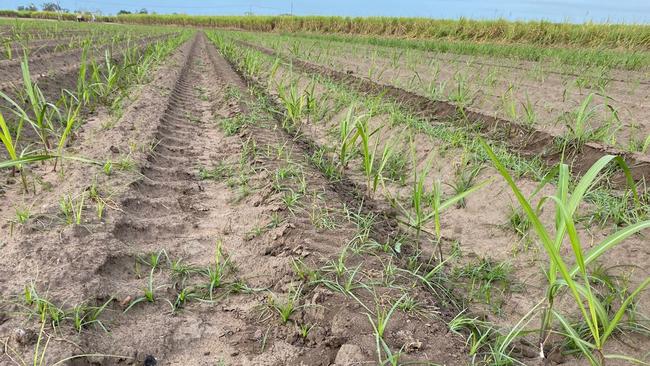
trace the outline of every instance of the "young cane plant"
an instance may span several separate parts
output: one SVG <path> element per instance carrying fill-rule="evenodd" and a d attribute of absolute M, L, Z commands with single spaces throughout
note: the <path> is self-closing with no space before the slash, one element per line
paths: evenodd
<path fill-rule="evenodd" d="M 354 115 L 355 106 L 351 106 L 345 118 L 341 120 L 339 127 L 339 144 L 338 153 L 339 163 L 342 171 L 347 168 L 350 159 L 352 154 L 352 149 L 355 145 L 358 135 L 354 127 L 363 120 L 367 118 L 367 115 L 355 116 Z"/>
<path fill-rule="evenodd" d="M 0 139 L 9 157 L 10 160 L 0 161 L 0 169 L 11 168 L 14 175 L 17 170 L 20 174 L 23 187 L 26 193 L 28 189 L 24 168 L 25 165 L 33 162 L 46 160 L 54 158 L 54 156 L 38 154 L 32 151 L 22 150 L 18 155 L 17 145 L 22 127 L 23 123 L 23 119 L 21 119 L 15 133 L 15 137 L 13 137 L 9 128 L 1 113 L 0 114 Z"/>
<path fill-rule="evenodd" d="M 307 101 L 304 95 L 298 93 L 296 85 L 292 83 L 288 91 L 284 85 L 278 85 L 278 96 L 282 103 L 285 110 L 285 117 L 282 127 L 286 129 L 295 127 L 300 125 L 303 116 L 307 106 Z"/>
<path fill-rule="evenodd" d="M 566 124 L 567 132 L 564 138 L 564 143 L 575 147 L 580 147 L 590 140 L 602 140 L 608 135 L 608 131 L 611 127 L 606 124 L 595 128 L 590 124 L 596 113 L 598 105 L 594 106 L 591 105 L 595 93 L 590 93 L 576 110 L 568 114 L 568 123 Z M 616 119 L 618 118 L 616 113 L 614 110 L 613 114 Z"/>
<path fill-rule="evenodd" d="M 378 139 L 376 141 L 373 148 L 370 143 L 370 138 L 381 129 L 378 128 L 371 132 L 368 125 L 368 119 L 364 119 L 356 124 L 356 134 L 361 140 L 362 166 L 366 179 L 366 183 L 367 193 L 370 194 L 372 185 L 371 184 L 374 173 L 374 161 L 376 154 Z"/>
<path fill-rule="evenodd" d="M 315 90 L 316 80 L 312 79 L 310 83 L 304 92 L 305 102 L 305 109 L 307 116 L 307 122 L 309 123 L 312 115 L 316 112 L 317 108 L 317 102 Z"/>
<path fill-rule="evenodd" d="M 22 126 L 23 120 L 21 119 L 16 132 L 16 139 L 14 139 L 9 128 L 4 119 L 3 115 L 0 112 L 0 127 L 2 134 L 0 134 L 0 140 L 3 144 L 8 155 L 11 160 L 15 161 L 19 160 L 16 151 L 16 147 Z M 20 171 L 22 177 L 23 176 L 23 172 L 20 165 L 12 167 L 14 175 L 16 170 Z"/>
<path fill-rule="evenodd" d="M 91 100 L 91 91 L 87 81 L 88 61 L 87 63 L 88 55 L 88 45 L 84 45 L 82 51 L 81 62 L 79 72 L 77 79 L 77 95 L 80 101 L 84 105 L 89 105 Z"/>
<path fill-rule="evenodd" d="M 427 199 L 426 186 L 426 180 L 429 175 L 429 171 L 431 167 L 431 158 L 427 158 L 422 169 L 417 170 L 417 158 L 413 141 L 411 141 L 413 172 L 413 178 L 411 194 L 411 207 L 406 207 L 397 199 L 390 197 L 390 193 L 387 191 L 390 201 L 398 207 L 405 219 L 400 221 L 404 224 L 416 230 L 416 238 L 415 242 L 419 245 L 420 237 L 425 225 L 433 220 L 434 228 L 435 244 L 438 250 L 440 262 L 443 260 L 440 247 L 442 238 L 441 231 L 440 216 L 443 211 L 450 207 L 455 205 L 460 202 L 468 196 L 488 184 L 490 180 L 483 181 L 464 191 L 444 200 L 442 197 L 442 183 L 437 179 L 433 185 L 430 199 Z"/>
<path fill-rule="evenodd" d="M 13 106 L 12 110 L 14 114 L 23 121 L 27 121 L 32 127 L 41 141 L 47 155 L 50 148 L 49 135 L 54 128 L 51 122 L 52 113 L 58 109 L 51 103 L 47 102 L 45 97 L 39 87 L 32 81 L 29 69 L 28 61 L 26 55 L 21 64 L 24 92 L 28 101 L 31 114 L 26 111 L 16 102 L 4 93 L 0 92 L 0 96 Z"/>
<path fill-rule="evenodd" d="M 69 102 L 67 106 L 67 113 L 65 118 L 61 118 L 65 123 L 65 127 L 63 131 L 60 136 L 57 148 L 57 152 L 58 158 L 55 160 L 54 169 L 56 172 L 57 165 L 60 161 L 61 166 L 63 165 L 62 161 L 63 157 L 63 149 L 67 141 L 73 127 L 76 123 L 80 111 L 81 105 L 80 101 L 71 93 L 67 91 L 64 91 L 69 94 Z"/>
<path fill-rule="evenodd" d="M 555 194 L 542 198 L 535 210 L 519 189 L 507 170 L 487 144 L 481 141 L 486 152 L 508 184 L 528 217 L 544 249 L 550 258 L 547 273 L 546 309 L 543 313 L 540 341 L 541 355 L 553 318 L 557 319 L 568 336 L 592 365 L 603 365 L 606 359 L 618 359 L 633 360 L 625 355 L 604 354 L 604 347 L 608 339 L 618 327 L 628 308 L 634 300 L 650 283 L 650 276 L 646 279 L 620 303 L 619 308 L 608 311 L 596 294 L 594 280 L 588 275 L 588 266 L 605 253 L 629 237 L 645 229 L 650 227 L 650 220 L 643 221 L 630 225 L 611 234 L 587 251 L 582 248 L 590 247 L 582 242 L 575 225 L 575 217 L 577 209 L 585 196 L 598 181 L 599 173 L 614 160 L 620 165 L 626 176 L 634 197 L 638 200 L 635 187 L 628 168 L 622 158 L 610 155 L 603 156 L 589 169 L 571 190 L 569 183 L 570 175 L 568 164 L 561 164 L 559 168 L 557 190 Z M 553 308 L 555 300 L 564 290 L 568 291 L 578 309 L 583 322 L 587 325 L 588 331 L 586 336 L 580 334 L 563 314 Z M 555 233 L 551 232 L 541 221 L 539 213 L 543 205 L 550 202 L 555 205 Z M 571 267 L 561 255 L 562 245 L 568 241 L 576 263 Z"/>
<path fill-rule="evenodd" d="M 97 97 L 104 103 L 108 103 L 110 96 L 117 88 L 118 81 L 119 81 L 121 72 L 118 66 L 112 63 L 110 51 L 107 49 L 105 52 L 105 59 L 104 64 L 105 72 L 102 72 L 102 68 L 94 61 L 90 63 L 92 70 L 91 77 L 92 83 L 91 87 Z"/>

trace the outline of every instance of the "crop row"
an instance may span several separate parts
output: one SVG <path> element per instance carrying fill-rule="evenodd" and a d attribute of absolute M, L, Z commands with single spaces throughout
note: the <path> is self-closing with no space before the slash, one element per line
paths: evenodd
<path fill-rule="evenodd" d="M 350 177 L 364 187 L 368 197 L 385 200 L 392 204 L 403 226 L 413 229 L 416 239 L 396 249 L 437 261 L 442 266 L 455 262 L 460 251 L 477 251 L 480 256 L 504 251 L 512 237 L 500 233 L 500 240 L 494 240 L 495 232 L 490 231 L 490 240 L 484 233 L 485 227 L 496 225 L 493 214 L 506 207 L 502 204 L 514 198 L 517 206 L 496 215 L 508 217 L 508 224 L 523 240 L 544 253 L 534 261 L 545 266 L 545 276 L 535 278 L 543 281 L 545 290 L 540 293 L 527 289 L 528 295 L 542 300 L 528 302 L 525 309 L 516 311 L 521 318 L 500 332 L 492 333 L 496 326 L 461 317 L 456 320 L 468 326 L 470 350 L 489 364 L 513 364 L 518 362 L 512 358 L 512 342 L 532 332 L 538 334 L 542 355 L 561 344 L 565 352 L 579 352 L 593 364 L 602 364 L 604 359 L 626 357 L 608 353 L 609 337 L 630 328 L 629 306 L 650 282 L 645 276 L 634 280 L 635 286 L 624 294 L 612 295 L 621 299 L 615 307 L 605 299 L 593 272 L 597 257 L 617 254 L 619 243 L 625 240 L 642 245 L 634 235 L 650 227 L 647 217 L 647 195 L 641 200 L 634 186 L 625 195 L 636 205 L 643 205 L 645 214 L 635 209 L 621 229 L 603 227 L 601 238 L 585 251 L 585 235 L 595 229 L 584 210 L 603 213 L 599 208 L 594 209 L 594 196 L 609 194 L 603 182 L 612 163 L 621 161 L 613 156 L 604 156 L 579 179 L 571 179 L 569 165 L 560 164 L 546 174 L 538 175 L 538 182 L 519 177 L 523 163 L 499 148 L 492 147 L 469 132 L 431 125 L 405 113 L 400 107 L 380 98 L 367 99 L 326 78 L 302 73 L 281 60 L 241 46 L 225 38 L 221 32 L 210 36 L 226 57 L 233 62 L 244 75 L 271 97 L 281 114 L 282 127 L 297 138 L 305 136 L 319 143 L 310 160 L 331 180 Z M 522 278 L 532 275 L 524 255 L 518 255 L 517 277 Z M 481 199 L 475 192 L 489 184 L 495 197 Z M 539 315 L 541 320 L 534 331 L 530 329 L 533 315 Z M 560 299 L 572 301 L 572 306 L 565 308 L 558 305 Z M 472 248 L 483 241 L 493 242 L 487 247 Z M 528 165 L 529 174 L 539 174 L 538 168 Z M 485 301 L 494 306 L 488 288 Z M 500 176 L 503 182 L 495 187 L 494 181 Z M 504 188 L 512 192 L 512 196 L 503 193 Z"/>
<path fill-rule="evenodd" d="M 30 63 L 27 56 L 20 62 L 21 82 L 14 90 L 0 93 L 3 103 L 8 109 L 4 117 L 0 114 L 4 160 L 0 164 L 0 169 L 12 169 L 12 175 L 19 174 L 25 191 L 29 190 L 29 165 L 41 161 L 51 160 L 55 170 L 67 159 L 99 164 L 79 157 L 65 155 L 65 148 L 83 123 L 84 116 L 99 106 L 106 106 L 114 109 L 120 107 L 130 87 L 144 82 L 148 76 L 149 71 L 189 37 L 189 33 L 185 32 L 174 37 L 164 37 L 150 43 L 124 45 L 113 53 L 108 49 L 102 52 L 94 51 L 87 45 L 78 51 L 77 56 L 81 60 L 78 65 L 74 65 L 72 71 L 76 72 L 76 80 L 69 89 L 56 81 L 54 87 L 59 86 L 57 94 L 52 87 L 46 94 L 42 88 L 47 83 L 39 76 L 40 83 L 36 81 L 30 70 Z M 104 168 L 110 171 L 110 162 Z M 53 81 L 58 80 L 55 72 Z"/>
<path fill-rule="evenodd" d="M 536 128 L 563 136 L 562 141 L 578 146 L 590 141 L 600 142 L 633 152 L 646 152 L 650 144 L 650 129 L 644 122 L 648 112 L 644 102 L 647 81 L 641 73 L 624 72 L 614 69 L 583 70 L 578 76 L 570 72 L 554 71 L 555 66 L 543 63 L 534 64 L 522 69 L 509 67 L 506 59 L 486 60 L 482 58 L 466 58 L 451 54 L 443 54 L 373 46 L 359 47 L 343 42 L 311 41 L 302 37 L 239 33 L 232 33 L 233 37 L 274 49 L 279 54 L 346 71 L 380 84 L 401 88 L 433 100 L 449 102 L 460 108 L 477 111 L 489 116 L 495 116 L 529 128 Z"/>

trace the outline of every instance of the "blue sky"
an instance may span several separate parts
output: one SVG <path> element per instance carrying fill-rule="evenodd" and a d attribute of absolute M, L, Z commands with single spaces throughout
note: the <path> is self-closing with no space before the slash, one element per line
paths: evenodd
<path fill-rule="evenodd" d="M 462 16 L 471 18 L 490 19 L 501 17 L 514 20 L 544 19 L 554 21 L 563 21 L 580 22 L 588 20 L 597 21 L 650 23 L 650 0 L 510 0 L 400 0 L 396 1 L 382 0 L 329 0 L 325 1 L 305 0 L 273 0 L 257 1 L 225 0 L 221 1 L 179 0 L 111 0 L 105 1 L 59 0 L 61 6 L 69 9 L 100 10 L 104 13 L 115 13 L 121 9 L 132 10 L 143 8 L 160 13 L 177 13 L 220 15 L 218 14 L 237 15 L 251 10 L 257 14 L 269 14 L 290 13 L 293 3 L 293 13 L 299 15 L 391 16 L 415 16 L 439 18 L 457 18 Z M 30 1 L 8 0 L 1 0 L 0 8 L 15 8 L 19 5 L 26 5 Z M 38 6 L 43 1 L 36 1 Z"/>

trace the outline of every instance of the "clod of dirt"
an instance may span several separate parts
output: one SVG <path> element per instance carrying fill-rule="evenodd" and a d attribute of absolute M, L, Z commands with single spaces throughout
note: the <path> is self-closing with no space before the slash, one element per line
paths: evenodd
<path fill-rule="evenodd" d="M 292 251 L 291 252 L 293 255 L 302 257 L 303 258 L 308 256 L 308 255 L 312 253 L 304 249 L 303 245 L 299 245 L 295 247 L 294 247 Z"/>
<path fill-rule="evenodd" d="M 28 329 L 27 330 L 20 328 L 16 328 L 14 331 L 13 338 L 15 342 L 21 345 L 30 345 L 36 342 L 37 337 L 36 333 L 32 330 Z"/>
<path fill-rule="evenodd" d="M 555 349 L 551 351 L 547 356 L 546 354 L 546 359 L 552 364 L 561 364 L 565 362 L 564 357 L 561 352 L 559 348 L 555 348 Z"/>
<path fill-rule="evenodd" d="M 157 361 L 155 357 L 151 355 L 147 355 L 144 360 L 143 366 L 155 366 L 157 365 Z"/>
<path fill-rule="evenodd" d="M 422 342 L 418 340 L 416 340 L 411 342 L 406 345 L 405 349 L 407 353 L 411 353 L 420 350 L 422 346 Z"/>
<path fill-rule="evenodd" d="M 286 342 L 293 345 L 300 344 L 304 342 L 303 338 L 301 338 L 298 330 L 296 330 L 293 332 L 288 334 L 286 338 Z"/>
<path fill-rule="evenodd" d="M 358 365 L 362 364 L 366 359 L 361 348 L 357 345 L 351 344 L 345 344 L 340 347 L 335 359 L 335 364 L 339 366 Z"/>

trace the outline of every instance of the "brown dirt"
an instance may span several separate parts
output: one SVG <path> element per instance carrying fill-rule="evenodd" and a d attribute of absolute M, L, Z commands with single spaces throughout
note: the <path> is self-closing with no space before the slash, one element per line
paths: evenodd
<path fill-rule="evenodd" d="M 525 239 L 518 237 L 507 225 L 510 209 L 517 206 L 516 200 L 497 172 L 486 166 L 476 180 L 490 179 L 492 183 L 488 187 L 469 198 L 466 208 L 446 211 L 442 216 L 443 235 L 446 239 L 446 255 L 450 255 L 452 243 L 457 242 L 462 255 L 448 264 L 453 268 L 476 265 L 479 260 L 486 259 L 511 266 L 514 281 L 511 288 L 503 294 L 501 299 L 493 299 L 497 312 L 481 303 L 481 298 L 469 307 L 498 325 L 512 326 L 544 296 L 544 275 L 542 271 L 548 260 L 542 251 L 529 241 L 533 233 Z M 431 156 L 433 174 L 425 185 L 430 188 L 435 178 L 444 182 L 453 182 L 455 169 L 460 165 L 465 152 L 458 148 L 451 148 L 444 142 L 418 134 L 416 148 L 418 168 L 422 168 Z M 337 148 L 337 134 L 339 123 L 344 116 L 348 105 L 344 106 L 342 113 L 336 111 L 335 103 L 321 81 L 317 81 L 315 91 L 317 100 L 327 100 L 325 109 L 334 111 L 321 120 L 316 119 L 302 126 L 300 139 L 307 138 L 330 150 Z M 630 239 L 606 255 L 602 262 L 606 267 L 631 269 L 630 279 L 636 286 L 647 274 L 647 261 L 650 255 L 644 244 L 645 235 Z M 314 80 L 311 76 L 312 70 L 299 70 L 294 62 L 292 66 L 284 65 L 280 66 L 273 79 L 259 81 L 259 86 L 277 99 L 275 85 L 297 80 L 298 90 L 303 90 Z M 410 145 L 395 138 L 404 135 L 403 126 L 390 126 L 388 116 L 380 115 L 371 119 L 371 130 L 382 126 L 381 139 L 397 141 L 398 151 L 408 151 Z M 647 338 L 634 336 L 634 340 L 626 339 L 621 343 L 613 342 L 609 347 L 613 350 L 645 357 L 642 350 L 647 346 Z M 612 231 L 611 227 L 595 227 L 587 224 L 580 232 L 586 243 L 596 242 Z M 408 202 L 411 179 L 407 178 L 405 185 L 389 182 L 386 187 L 404 201 Z M 527 178 L 518 178 L 516 182 L 525 194 L 530 194 L 539 183 Z M 360 172 L 351 169 L 347 175 L 356 184 L 362 185 L 365 179 Z M 638 302 L 646 314 L 650 295 L 646 292 Z M 551 223 L 553 218 L 550 212 L 545 212 L 544 221 Z M 273 62 L 272 57 L 261 69 L 267 70 Z M 553 187 L 549 187 L 542 194 L 551 194 Z M 449 195 L 454 193 L 445 186 L 445 192 Z M 359 162 L 353 162 L 350 166 L 359 166 Z M 379 144 L 378 151 L 382 151 L 383 143 Z M 360 115 L 367 111 L 359 110 Z M 567 250 L 567 258 L 571 255 Z"/>
<path fill-rule="evenodd" d="M 30 206 L 33 214 L 27 225 L 13 225 L 13 235 L 1 240 L 0 291 L 4 300 L 0 309 L 0 338 L 18 354 L 29 358 L 35 346 L 33 337 L 17 335 L 38 332 L 36 321 L 25 319 L 29 308 L 19 296 L 30 280 L 50 302 L 68 308 L 85 300 L 92 304 L 110 302 L 101 319 L 110 332 L 92 326 L 77 334 L 66 320 L 55 329 L 45 328 L 53 336 L 47 351 L 47 363 L 78 353 L 104 353 L 74 364 L 140 364 L 154 356 L 161 364 L 198 365 L 219 363 L 261 365 L 321 365 L 376 362 L 375 341 L 366 313 L 389 305 L 405 291 L 423 305 L 417 315 L 396 311 L 384 337 L 394 352 L 405 346 L 403 361 L 432 361 L 448 365 L 463 365 L 468 362 L 462 338 L 449 333 L 442 318 L 448 317 L 445 303 L 412 279 L 399 276 L 388 279 L 381 273 L 386 262 L 402 260 L 372 249 L 344 249 L 359 233 L 343 212 L 345 208 L 379 217 L 368 236 L 378 241 L 400 234 L 377 204 L 360 204 L 358 187 L 344 181 L 334 186 L 306 160 L 312 146 L 307 140 L 297 141 L 279 129 L 269 115 L 259 115 L 243 81 L 201 33 L 157 72 L 153 82 L 138 92 L 139 98 L 130 106 L 114 129 L 104 129 L 100 120 L 89 121 L 79 139 L 78 153 L 100 160 L 132 160 L 139 169 L 105 176 L 92 166 L 69 164 L 63 180 L 46 165 L 38 172 L 44 176 L 36 195 L 19 196 L 16 182 L 6 188 L 7 207 Z M 184 285 L 171 276 L 167 263 L 155 271 L 138 261 L 139 256 L 164 250 L 170 259 L 205 268 L 215 265 L 215 244 L 221 240 L 226 257 L 233 263 L 223 285 L 214 292 L 214 301 L 190 301 L 174 314 L 169 308 Z M 346 264 L 350 269 L 359 266 L 359 278 L 373 285 L 373 293 L 360 289 L 354 290 L 355 298 L 301 281 L 291 269 L 297 259 L 314 268 L 321 268 L 347 250 L 351 251 Z M 57 201 L 62 194 L 84 192 L 95 178 L 101 192 L 111 199 L 113 208 L 100 220 L 93 216 L 93 201 L 84 206 L 84 225 L 63 225 Z M 294 215 L 282 202 L 288 191 L 276 191 L 271 183 L 277 169 L 291 165 L 303 172 L 306 186 Z M 300 287 L 299 307 L 286 325 L 280 324 L 276 311 L 269 308 L 269 301 L 281 302 Z M 255 124 L 244 128 L 238 135 L 227 136 L 216 127 L 220 121 L 241 115 L 256 119 Z M 219 164 L 232 167 L 231 180 L 199 180 L 198 169 Z M 124 306 L 142 293 L 151 272 L 157 301 L 139 303 L 124 314 Z M 329 213 L 337 223 L 335 230 L 318 227 L 310 214 L 317 208 Z M 206 277 L 194 274 L 184 284 L 199 293 Z M 313 326 L 306 339 L 299 336 L 298 325 Z M 2 221 L 12 220 L 13 209 L 0 210 Z M 243 96 L 240 102 L 229 96 L 234 88 Z M 0 355 L 0 363 L 9 363 L 11 355 Z M 279 225 L 269 226 L 275 215 L 281 219 Z M 243 282 L 251 290 L 235 292 Z M 301 188 L 294 181 L 289 187 L 296 192 Z M 254 141 L 256 154 L 247 154 Z M 381 285 L 389 279 L 392 286 Z"/>
<path fill-rule="evenodd" d="M 33 76 L 33 81 L 39 81 L 39 79 L 54 75 L 68 73 L 79 69 L 81 60 L 81 47 L 63 52 L 57 52 L 49 53 L 41 57 L 30 58 L 30 71 Z M 22 81 L 22 76 L 21 65 L 22 59 L 0 61 L 0 70 L 3 76 L 0 82 L 0 89 L 5 91 L 16 85 L 21 85 Z M 113 58 L 117 59 L 122 55 L 127 43 L 125 42 L 115 45 L 100 45 L 96 48 L 92 48 L 88 56 L 88 61 L 93 60 L 100 61 L 104 59 L 106 50 L 110 51 Z M 161 39 L 174 36 L 170 34 L 150 37 L 143 37 L 135 42 L 141 48 Z"/>
<path fill-rule="evenodd" d="M 322 54 L 319 46 L 326 43 L 306 40 L 303 49 L 311 49 L 309 57 L 318 57 L 320 63 L 384 84 L 392 85 L 428 97 L 430 85 L 446 85 L 443 98 L 452 91 L 459 76 L 465 78 L 471 101 L 467 107 L 482 114 L 499 117 L 517 122 L 524 120 L 524 105 L 529 99 L 535 110 L 538 128 L 558 135 L 566 132 L 564 117 L 579 106 L 590 92 L 596 93 L 591 104 L 599 106 L 590 122 L 594 127 L 604 125 L 612 116 L 608 105 L 617 111 L 621 124 L 613 129 L 612 143 L 625 147 L 632 140 L 638 140 L 650 135 L 650 126 L 647 122 L 650 112 L 647 101 L 650 97 L 647 86 L 650 82 L 649 70 L 632 71 L 612 69 L 603 70 L 596 68 L 587 70 L 568 65 L 559 65 L 547 62 L 527 62 L 514 59 L 429 52 L 416 50 L 403 50 L 387 47 L 364 45 L 352 45 L 339 42 L 328 43 L 332 47 Z M 508 97 L 510 88 L 518 117 L 514 120 L 504 110 L 503 96 Z M 290 43 L 285 50 L 289 52 Z"/>
<path fill-rule="evenodd" d="M 418 116 L 433 121 L 445 121 L 456 120 L 459 113 L 458 108 L 449 102 L 434 100 L 389 84 L 382 84 L 345 72 L 338 71 L 322 65 L 291 57 L 284 54 L 280 55 L 271 49 L 245 42 L 240 43 L 246 46 L 252 47 L 269 55 L 280 56 L 289 61 L 295 66 L 309 72 L 320 74 L 341 82 L 363 93 L 374 96 L 383 95 L 409 108 Z M 480 130 L 491 138 L 505 141 L 511 149 L 528 156 L 540 156 L 551 165 L 557 164 L 562 157 L 561 152 L 556 148 L 554 142 L 562 135 L 541 129 L 531 129 L 518 123 L 470 110 L 466 110 L 465 114 L 468 120 L 475 124 Z M 627 152 L 599 143 L 589 142 L 577 148 L 568 145 L 565 152 L 570 158 L 574 173 L 579 174 L 587 170 L 593 163 L 606 154 L 622 156 L 629 165 L 633 178 L 638 181 L 650 176 L 650 158 L 644 154 Z"/>

